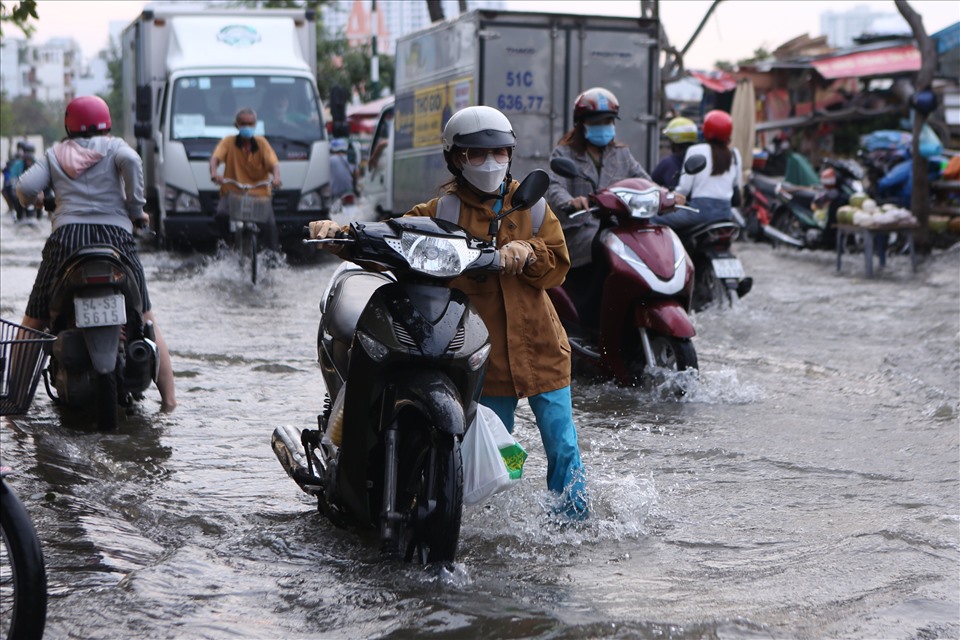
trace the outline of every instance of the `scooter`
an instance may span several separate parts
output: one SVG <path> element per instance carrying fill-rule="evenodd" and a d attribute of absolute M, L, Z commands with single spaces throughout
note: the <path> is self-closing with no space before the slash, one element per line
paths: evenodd
<path fill-rule="evenodd" d="M 828 204 L 828 216 L 824 219 L 818 219 L 812 204 L 822 195 L 822 190 L 794 186 L 782 180 L 752 173 L 745 188 L 746 217 L 749 234 L 756 239 L 767 239 L 773 243 L 812 249 L 835 249 L 835 236 L 833 230 L 837 208 L 848 203 L 853 194 L 863 192 L 863 170 L 856 162 L 842 159 L 826 159 L 822 164 L 833 168 L 836 174 L 836 186 L 837 196 Z"/>
<path fill-rule="evenodd" d="M 682 241 L 694 264 L 695 278 L 692 307 L 696 311 L 701 311 L 716 303 L 731 306 L 751 290 L 754 279 L 746 275 L 742 263 L 732 252 L 732 244 L 739 237 L 741 225 L 735 222 L 715 222 L 696 227 L 683 234 Z"/>
<path fill-rule="evenodd" d="M 654 381 L 658 367 L 673 370 L 697 369 L 698 361 L 692 338 L 696 333 L 689 316 L 694 282 L 694 266 L 676 233 L 667 226 L 651 224 L 649 218 L 678 206 L 673 195 L 648 180 L 629 177 L 599 191 L 594 183 L 594 192 L 589 197 L 594 206 L 568 215 L 594 215 L 601 220 L 601 229 L 595 241 L 595 283 L 602 283 L 598 292 L 600 313 L 599 327 L 585 326 L 574 300 L 584 298 L 583 292 L 571 290 L 569 284 L 550 289 L 548 293 L 567 332 L 573 353 L 574 364 L 581 372 L 598 379 L 611 379 L 624 386 L 642 386 Z M 580 174 L 572 160 L 554 157 L 550 165 L 553 172 L 564 177 L 590 179 Z M 698 173 L 705 165 L 705 159 L 690 158 L 684 168 L 689 173 Z"/>
<path fill-rule="evenodd" d="M 47 394 L 59 405 L 76 409 L 94 409 L 98 429 L 108 431 L 118 427 L 118 409 L 143 398 L 143 393 L 157 377 L 160 364 L 153 323 L 144 321 L 141 294 L 131 269 L 117 249 L 108 245 L 92 245 L 78 250 L 69 257 L 52 289 L 50 304 L 52 334 L 56 336 L 48 366 L 43 375 Z"/>
<path fill-rule="evenodd" d="M 304 242 L 332 242 L 344 245 L 342 252 L 350 260 L 335 271 L 322 300 L 317 353 L 328 395 L 316 429 L 276 428 L 271 445 L 283 468 L 305 493 L 318 497 L 318 509 L 338 525 L 351 524 L 378 531 L 383 555 L 423 564 L 456 560 L 463 507 L 462 437 L 475 416 L 490 347 L 488 330 L 466 294 L 447 285 L 462 275 L 484 278 L 499 270 L 499 252 L 494 245 L 470 235 L 458 225 L 438 218 L 402 217 L 380 222 L 352 222 L 347 237 Z M 512 195 L 513 207 L 497 217 L 538 202 L 550 181 L 545 172 L 535 170 Z"/>

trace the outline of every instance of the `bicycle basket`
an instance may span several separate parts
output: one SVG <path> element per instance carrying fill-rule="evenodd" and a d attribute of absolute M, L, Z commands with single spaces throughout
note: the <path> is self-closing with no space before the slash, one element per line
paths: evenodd
<path fill-rule="evenodd" d="M 270 197 L 253 196 L 248 194 L 232 192 L 228 194 L 228 207 L 230 220 L 237 221 L 260 223 L 264 223 L 268 221 L 272 213 L 272 205 Z"/>
<path fill-rule="evenodd" d="M 0 318 L 0 415 L 13 415 L 25 413 L 31 404 L 45 361 L 55 337 L 49 334 L 31 329 Z"/>

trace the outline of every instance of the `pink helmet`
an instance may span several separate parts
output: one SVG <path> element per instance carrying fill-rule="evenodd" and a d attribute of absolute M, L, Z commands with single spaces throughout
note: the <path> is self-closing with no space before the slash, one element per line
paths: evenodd
<path fill-rule="evenodd" d="M 82 96 L 74 99 L 67 105 L 65 115 L 65 127 L 68 135 L 100 133 L 110 132 L 112 125 L 109 108 L 105 101 L 97 96 Z"/>

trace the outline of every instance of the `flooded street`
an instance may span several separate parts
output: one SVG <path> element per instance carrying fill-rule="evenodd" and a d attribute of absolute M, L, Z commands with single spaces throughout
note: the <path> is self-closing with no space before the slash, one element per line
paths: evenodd
<path fill-rule="evenodd" d="M 734 247 L 756 284 L 731 312 L 708 311 L 695 316 L 701 378 L 681 401 L 636 390 L 574 382 L 574 406 L 593 503 L 593 518 L 581 526 L 559 527 L 548 518 L 544 453 L 529 408 L 522 402 L 515 435 L 530 454 L 521 486 L 465 511 L 459 561 L 451 573 L 381 562 L 376 541 L 332 526 L 283 471 L 269 445 L 276 425 L 314 426 L 325 395 L 315 355 L 319 297 L 337 260 L 273 268 L 254 286 L 233 260 L 153 251 L 142 253 L 158 321 L 173 354 L 180 407 L 162 415 L 155 387 L 114 434 L 68 428 L 40 385 L 30 414 L 0 421 L 2 461 L 20 472 L 10 481 L 34 519 L 45 550 L 49 587 L 47 638 L 671 638 L 960 638 L 960 246 L 925 257 L 914 275 L 905 256 L 893 256 L 873 280 L 865 280 L 862 255 L 846 257 L 840 274 L 829 252 L 800 252 L 741 242 Z M 37 271 L 46 228 L 16 227 L 7 215 L 0 226 L 0 316 L 19 322 Z"/>

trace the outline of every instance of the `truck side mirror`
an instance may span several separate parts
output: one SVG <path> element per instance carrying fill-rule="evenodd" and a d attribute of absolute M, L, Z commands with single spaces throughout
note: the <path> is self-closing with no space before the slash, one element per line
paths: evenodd
<path fill-rule="evenodd" d="M 137 122 L 134 126 L 134 137 L 138 139 L 152 139 L 153 129 L 151 122 Z"/>
<path fill-rule="evenodd" d="M 136 98 L 135 117 L 137 122 L 149 122 L 152 118 L 153 111 L 151 89 L 149 85 L 142 85 L 137 87 L 136 92 Z"/>

